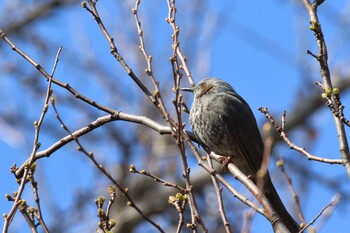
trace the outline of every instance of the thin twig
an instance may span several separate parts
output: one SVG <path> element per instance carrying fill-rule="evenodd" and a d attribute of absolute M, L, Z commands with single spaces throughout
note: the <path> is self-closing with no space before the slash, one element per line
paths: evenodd
<path fill-rule="evenodd" d="M 244 220 L 242 221 L 244 222 L 242 228 L 241 233 L 250 233 L 251 231 L 252 220 L 255 215 L 256 211 L 253 210 L 253 209 L 249 209 L 245 211 L 243 211 Z"/>
<path fill-rule="evenodd" d="M 174 78 L 175 88 L 174 86 L 175 98 L 173 102 L 176 110 L 177 116 L 177 122 L 175 125 L 174 120 L 171 119 L 167 110 L 166 109 L 161 97 L 159 86 L 154 77 L 151 64 L 152 58 L 147 52 L 145 46 L 143 35 L 144 33 L 141 26 L 141 23 L 138 16 L 140 1 L 136 0 L 135 6 L 132 10 L 135 20 L 139 37 L 140 43 L 139 49 L 141 50 L 147 63 L 147 67 L 145 71 L 152 81 L 155 88 L 154 95 L 160 103 L 158 107 L 161 112 L 163 116 L 172 126 L 175 130 L 174 135 L 181 157 L 182 165 L 183 176 L 185 180 L 187 192 L 188 192 L 189 198 L 188 202 L 190 206 L 193 226 L 199 225 L 202 229 L 202 231 L 206 231 L 204 224 L 201 219 L 199 215 L 198 209 L 196 205 L 195 197 L 192 190 L 192 185 L 188 175 L 190 171 L 185 154 L 185 150 L 181 134 L 179 132 L 183 132 L 182 116 L 181 112 L 182 108 L 182 97 L 179 93 L 179 89 L 181 76 L 178 65 L 177 60 L 174 56 L 170 59 L 172 63 Z M 173 37 L 174 43 L 173 48 L 175 55 L 177 51 L 178 38 L 177 37 L 178 33 L 174 32 Z M 172 20 L 175 21 L 175 11 Z M 175 7 L 175 1 L 173 1 L 173 7 Z"/>
<path fill-rule="evenodd" d="M 170 1 L 168 0 L 168 16 L 167 20 L 173 28 L 173 32 L 172 36 L 173 44 L 172 43 L 173 54 L 170 59 L 172 67 L 174 84 L 175 99 L 173 101 L 174 106 L 176 111 L 177 119 L 177 124 L 173 126 L 176 128 L 175 137 L 180 154 L 182 165 L 182 175 L 185 181 L 186 187 L 189 196 L 188 201 L 191 213 L 191 217 L 193 229 L 193 232 L 196 232 L 196 228 L 198 228 L 203 232 L 207 232 L 205 225 L 199 214 L 198 208 L 196 202 L 195 197 L 190 179 L 190 169 L 188 165 L 187 158 L 185 151 L 184 143 L 182 134 L 184 127 L 182 120 L 182 95 L 180 95 L 180 83 L 182 76 L 179 64 L 177 55 L 182 56 L 179 46 L 179 37 L 180 28 L 176 26 L 175 22 L 176 20 L 176 11 L 175 0 Z M 189 80 L 193 83 L 192 78 L 183 59 L 183 66 L 188 75 Z"/>
<path fill-rule="evenodd" d="M 177 228 L 176 233 L 181 233 L 184 223 L 184 213 L 186 205 L 188 201 L 188 195 L 186 194 L 178 193 L 174 196 L 169 196 L 168 203 L 174 206 L 176 209 L 179 215 L 178 225 Z M 197 229 L 195 228 L 197 227 L 192 224 L 187 224 L 187 228 L 192 228 L 193 230 Z"/>
<path fill-rule="evenodd" d="M 337 194 L 333 197 L 333 200 L 323 208 L 321 210 L 316 216 L 315 218 L 310 221 L 310 223 L 308 223 L 305 227 L 301 229 L 299 233 L 301 233 L 310 226 L 315 223 L 315 222 L 324 212 L 324 211 L 330 207 L 334 207 L 333 208 L 337 205 L 340 200 L 340 196 L 341 195 Z"/>
<path fill-rule="evenodd" d="M 24 165 L 24 170 L 22 179 L 20 183 L 14 203 L 10 211 L 6 216 L 3 229 L 3 233 L 8 232 L 8 228 L 13 219 L 18 206 L 17 203 L 19 202 L 21 197 L 24 190 L 25 185 L 27 182 L 27 177 L 29 173 L 31 167 L 35 160 L 35 156 L 40 146 L 39 139 L 40 130 L 48 109 L 48 105 L 49 99 L 52 93 L 51 86 L 52 82 L 52 78 L 56 69 L 58 61 L 58 58 L 62 49 L 63 48 L 59 48 L 58 52 L 57 52 L 51 75 L 49 75 L 45 99 L 44 104 L 39 120 L 34 122 L 35 132 L 34 137 L 33 148 L 28 160 Z M 5 33 L 0 29 L 0 37 L 4 39 L 5 41 L 10 42 L 7 38 Z"/>
<path fill-rule="evenodd" d="M 187 191 L 186 189 L 182 187 L 177 184 L 174 184 L 154 175 L 151 173 L 145 170 L 142 170 L 140 171 L 136 169 L 135 165 L 131 164 L 129 168 L 129 171 L 133 173 L 144 175 L 149 177 L 153 179 L 154 181 L 162 183 L 165 186 L 172 187 L 176 189 L 177 189 L 183 193 L 187 193 Z"/>
<path fill-rule="evenodd" d="M 166 18 L 166 22 L 172 27 L 173 31 L 172 39 L 174 40 L 173 49 L 176 54 L 180 58 L 181 62 L 181 67 L 185 72 L 191 85 L 194 86 L 194 84 L 191 73 L 188 68 L 187 63 L 187 58 L 182 54 L 181 49 L 179 45 L 179 41 L 177 39 L 180 32 L 180 28 L 176 25 L 176 12 L 177 10 L 175 4 L 175 0 L 167 0 L 168 8 L 168 17 Z"/>
<path fill-rule="evenodd" d="M 114 110 L 115 114 L 99 117 L 94 121 L 79 129 L 72 133 L 72 135 L 68 135 L 60 139 L 54 143 L 48 148 L 39 152 L 37 152 L 35 156 L 35 160 L 45 157 L 49 157 L 56 151 L 67 144 L 75 139 L 80 137 L 102 126 L 103 125 L 111 122 L 120 120 L 134 123 L 143 125 L 157 132 L 162 135 L 166 134 L 171 135 L 173 131 L 170 127 L 164 126 L 144 116 L 129 114 L 121 112 Z M 15 169 L 15 176 L 20 179 L 23 176 L 24 168 L 28 161 L 28 160 L 22 164 L 19 168 Z M 196 141 L 196 137 L 191 132 L 187 132 L 187 135 L 189 135 L 189 140 Z"/>
<path fill-rule="evenodd" d="M 111 208 L 114 202 L 116 197 L 115 188 L 114 186 L 110 186 L 108 189 L 108 191 L 110 194 L 109 202 L 106 208 L 106 212 L 107 216 L 109 216 Z"/>
<path fill-rule="evenodd" d="M 233 163 L 229 163 L 227 167 L 228 171 L 232 174 L 234 178 L 238 180 L 250 191 L 263 207 L 264 211 L 263 212 L 263 216 L 264 216 L 268 219 L 271 224 L 275 224 L 277 223 L 283 225 L 284 225 L 280 218 L 275 214 L 271 205 L 258 187 L 254 184 L 252 180 L 239 170 Z M 218 155 L 212 152 L 209 156 L 217 161 L 222 157 L 222 155 Z"/>
<path fill-rule="evenodd" d="M 284 166 L 284 162 L 281 156 L 280 158 L 277 162 L 277 165 L 280 170 L 284 176 L 290 191 L 293 197 L 296 209 L 297 209 L 298 216 L 302 223 L 302 224 L 306 225 L 306 221 L 302 211 L 299 199 L 299 197 L 292 184 L 292 180 L 291 179 L 287 173 Z"/>
<path fill-rule="evenodd" d="M 258 110 L 264 114 L 266 118 L 270 120 L 271 123 L 276 129 L 280 134 L 281 137 L 290 148 L 296 151 L 297 151 L 305 156 L 310 160 L 316 161 L 324 163 L 334 164 L 338 164 L 343 165 L 343 161 L 338 159 L 329 159 L 316 156 L 311 154 L 304 149 L 306 148 L 302 148 L 298 146 L 291 142 L 284 130 L 278 124 L 270 114 L 267 108 L 260 107 Z"/>
<path fill-rule="evenodd" d="M 36 215 L 35 215 L 38 220 L 40 224 L 43 228 L 45 233 L 49 233 L 49 230 L 43 218 L 42 212 L 41 209 L 39 194 L 38 189 L 38 184 L 35 180 L 33 175 L 31 178 L 31 187 L 32 187 L 35 200 L 37 206 L 36 211 L 37 209 Z"/>
<path fill-rule="evenodd" d="M 51 78 L 51 82 L 65 89 L 72 94 L 75 98 L 79 99 L 88 104 L 98 109 L 107 113 L 113 114 L 115 112 L 114 110 L 96 102 L 96 101 L 92 100 L 86 96 L 85 96 L 78 92 L 67 83 L 62 82 L 50 76 L 46 70 L 38 63 L 29 56 L 15 45 L 6 35 L 6 34 L 0 27 L 0 38 L 1 38 L 10 46 L 12 50 L 16 52 L 21 56 L 39 71 L 42 75 L 48 82 Z"/>
<path fill-rule="evenodd" d="M 37 225 L 36 227 L 34 219 L 33 217 L 29 215 L 28 211 L 27 211 L 29 207 L 28 206 L 24 200 L 21 200 L 21 202 L 18 208 L 21 214 L 22 214 L 30 229 L 31 233 L 37 233 Z"/>
<path fill-rule="evenodd" d="M 199 167 L 200 166 L 207 172 L 211 175 L 215 176 L 216 179 L 222 183 L 233 196 L 249 207 L 254 209 L 256 211 L 263 215 L 264 215 L 264 212 L 262 208 L 260 208 L 251 201 L 248 198 L 241 194 L 235 189 L 232 186 L 226 179 L 219 174 L 218 175 L 217 171 L 211 168 L 205 163 L 203 161 L 197 149 L 194 145 L 192 141 L 192 136 L 191 139 L 187 132 L 183 132 L 182 134 L 184 138 L 185 141 L 190 148 L 198 162 Z M 215 160 L 218 161 L 217 158 L 214 157 Z M 209 155 L 212 156 L 213 152 Z"/>
<path fill-rule="evenodd" d="M 144 36 L 143 38 L 144 33 L 142 29 L 140 20 L 139 19 L 138 14 L 140 2 L 140 0 L 136 0 L 135 2 L 135 6 L 132 10 L 132 14 L 134 15 L 136 25 L 139 38 L 140 42 L 139 48 L 142 53 L 147 64 L 147 69 L 146 67 L 145 72 L 149 77 L 153 84 L 155 89 L 154 92 L 154 96 L 160 101 L 162 105 L 164 105 L 162 99 L 161 94 L 159 88 L 159 83 L 155 78 L 153 73 L 152 62 L 152 56 L 148 54 L 148 53 L 145 47 Z"/>
<path fill-rule="evenodd" d="M 110 195 L 109 201 L 105 211 L 104 212 L 103 207 L 105 202 L 105 198 L 103 196 L 99 196 L 95 201 L 95 202 L 97 209 L 97 215 L 99 218 L 98 228 L 98 232 L 100 232 L 100 231 L 104 233 L 109 232 L 111 232 L 114 227 L 116 224 L 115 220 L 111 219 L 110 216 L 110 211 L 116 197 L 116 190 L 114 186 L 109 186 L 108 191 Z"/>
<path fill-rule="evenodd" d="M 151 100 L 161 113 L 162 115 L 171 126 L 172 129 L 177 129 L 176 124 L 169 114 L 161 100 L 162 99 L 158 99 L 160 93 L 156 91 L 153 96 L 150 92 L 144 85 L 137 77 L 132 70 L 127 64 L 123 58 L 118 51 L 113 39 L 108 32 L 105 27 L 102 21 L 96 8 L 96 2 L 90 1 L 92 0 L 87 0 L 91 8 L 91 9 L 88 8 L 85 2 L 82 3 L 82 7 L 92 14 L 93 17 L 97 23 L 108 42 L 110 46 L 111 52 L 113 55 L 123 67 L 126 71 L 129 76 L 135 81 L 140 88 Z M 191 211 L 193 220 L 198 223 L 199 227 L 201 227 L 203 231 L 206 231 L 203 223 L 200 217 L 195 203 L 195 199 L 190 181 L 188 176 L 184 176 L 189 194 L 189 202 L 192 207 Z M 184 171 L 189 172 L 188 167 Z M 148 72 L 152 72 L 149 69 Z"/>
<path fill-rule="evenodd" d="M 162 107 L 157 99 L 157 96 L 152 94 L 149 90 L 136 75 L 132 70 L 118 51 L 113 38 L 111 37 L 103 23 L 96 8 L 96 2 L 90 1 L 92 0 L 87 0 L 91 8 L 92 9 L 88 8 L 87 4 L 84 2 L 82 3 L 82 7 L 87 10 L 91 14 L 98 25 L 109 44 L 111 53 L 117 60 L 122 66 L 125 70 L 126 72 L 146 95 L 152 102 L 157 108 Z"/>
<path fill-rule="evenodd" d="M 333 91 L 333 86 L 330 72 L 328 64 L 328 52 L 321 25 L 318 18 L 317 11 L 318 7 L 325 1 L 323 0 L 316 0 L 312 3 L 308 0 L 302 0 L 307 11 L 309 16 L 310 21 L 310 25 L 309 30 L 313 31 L 318 48 L 318 53 L 316 56 L 318 62 L 320 66 L 320 75 L 322 79 L 324 88 L 327 96 L 329 95 L 334 106 L 335 112 L 339 112 L 340 107 L 335 99 Z M 335 113 L 333 116 L 338 136 L 339 146 L 342 162 L 346 170 L 349 180 L 350 178 L 350 157 L 349 146 L 346 133 L 343 122 Z"/>
<path fill-rule="evenodd" d="M 51 102 L 57 118 L 61 124 L 62 128 L 72 137 L 77 144 L 78 145 L 77 150 L 80 151 L 88 157 L 103 175 L 105 175 L 119 190 L 126 198 L 128 201 L 128 206 L 129 206 L 135 209 L 142 217 L 156 228 L 161 232 L 165 231 L 155 222 L 143 213 L 142 211 L 136 204 L 132 199 L 125 188 L 122 187 L 112 176 L 105 168 L 103 165 L 98 162 L 97 161 L 93 153 L 86 150 L 80 142 L 79 139 L 74 137 L 72 132 L 69 129 L 64 123 L 59 114 L 55 105 L 55 102 L 53 98 Z"/>
<path fill-rule="evenodd" d="M 213 185 L 215 189 L 219 207 L 219 212 L 224 225 L 224 227 L 227 233 L 231 233 L 232 232 L 230 224 L 227 218 L 226 213 L 224 207 L 222 195 L 222 187 L 219 187 L 219 185 L 217 181 L 217 179 L 213 174 L 211 177 Z M 214 169 L 213 164 L 211 158 L 208 158 L 207 160 L 210 168 Z"/>
<path fill-rule="evenodd" d="M 344 112 L 343 111 L 345 107 L 342 104 L 340 98 L 340 92 L 338 88 L 334 88 L 333 91 L 333 95 L 333 99 L 332 98 L 332 94 L 331 96 L 330 93 L 325 92 L 322 96 L 327 106 L 335 116 L 339 118 L 346 126 L 350 127 L 350 121 L 344 116 Z M 334 98 L 335 105 L 333 102 L 333 101 Z M 334 106 L 338 106 L 338 110 L 336 107 Z"/>

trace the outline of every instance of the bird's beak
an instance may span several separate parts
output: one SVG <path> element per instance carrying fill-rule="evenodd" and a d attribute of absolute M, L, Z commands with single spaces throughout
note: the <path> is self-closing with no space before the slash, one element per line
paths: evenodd
<path fill-rule="evenodd" d="M 190 88 L 180 88 L 180 91 L 193 92 L 193 88 L 189 87 Z"/>

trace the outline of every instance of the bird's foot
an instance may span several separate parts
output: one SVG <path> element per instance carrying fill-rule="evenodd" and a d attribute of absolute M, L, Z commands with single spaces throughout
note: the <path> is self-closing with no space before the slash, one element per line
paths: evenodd
<path fill-rule="evenodd" d="M 218 160 L 221 164 L 221 166 L 224 172 L 226 172 L 228 167 L 228 163 L 229 164 L 231 160 L 231 156 L 225 157 L 227 156 L 220 156 L 222 157 L 218 158 Z"/>

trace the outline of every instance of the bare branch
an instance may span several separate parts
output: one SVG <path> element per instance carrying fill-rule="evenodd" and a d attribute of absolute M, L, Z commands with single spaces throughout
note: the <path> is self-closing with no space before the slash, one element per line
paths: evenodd
<path fill-rule="evenodd" d="M 35 180 L 34 178 L 34 174 L 32 174 L 31 181 L 31 187 L 32 187 L 35 200 L 37 206 L 37 210 L 35 215 L 38 220 L 40 224 L 43 228 L 45 233 L 49 233 L 49 230 L 43 218 L 40 202 L 39 194 L 38 189 L 38 184 Z"/>
<path fill-rule="evenodd" d="M 101 196 L 98 197 L 95 201 L 95 203 L 97 207 L 97 216 L 98 216 L 100 221 L 99 221 L 98 225 L 99 229 L 97 230 L 100 230 L 105 233 L 105 232 L 109 232 L 113 229 L 116 224 L 115 220 L 110 218 L 110 211 L 116 197 L 116 190 L 114 186 L 109 186 L 108 191 L 110 195 L 109 201 L 105 211 L 103 209 L 105 198 Z"/>
<path fill-rule="evenodd" d="M 263 207 L 263 211 L 262 215 L 266 218 L 267 218 L 274 228 L 275 232 L 280 232 L 277 230 L 287 230 L 284 224 L 281 220 L 279 216 L 276 214 L 271 205 L 267 199 L 263 194 L 259 188 L 254 184 L 252 180 L 239 170 L 233 163 L 229 163 L 227 167 L 229 172 L 232 174 L 234 178 L 238 180 L 250 191 Z M 219 161 L 222 156 L 211 152 L 210 156 L 216 160 Z M 283 232 L 285 231 L 280 231 Z"/>
<path fill-rule="evenodd" d="M 106 176 L 119 190 L 126 198 L 128 201 L 128 206 L 129 206 L 135 209 L 142 217 L 156 228 L 161 232 L 165 231 L 156 223 L 151 219 L 145 215 L 142 211 L 136 204 L 130 196 L 127 191 L 128 190 L 127 188 L 123 188 L 112 176 L 106 169 L 105 166 L 104 166 L 97 161 L 93 153 L 94 152 L 88 152 L 83 146 L 80 142 L 78 138 L 74 137 L 72 133 L 69 129 L 64 123 L 60 116 L 59 115 L 54 101 L 52 101 L 52 105 L 56 114 L 56 118 L 58 119 L 61 124 L 62 128 L 75 140 L 78 145 L 77 150 L 82 152 L 84 154 L 90 159 L 100 172 Z M 101 214 L 101 216 L 105 216 L 105 214 Z"/>
<path fill-rule="evenodd" d="M 138 174 L 147 176 L 153 179 L 154 181 L 162 183 L 165 186 L 172 187 L 176 189 L 177 189 L 183 193 L 187 193 L 187 190 L 184 188 L 176 184 L 174 184 L 154 175 L 151 173 L 145 170 L 142 170 L 140 171 L 136 169 L 135 165 L 131 164 L 129 168 L 130 172 Z"/>
<path fill-rule="evenodd" d="M 320 66 L 320 75 L 323 81 L 324 87 L 326 91 L 326 95 L 330 97 L 334 106 L 335 112 L 339 112 L 340 107 L 335 99 L 333 92 L 333 86 L 330 72 L 328 64 L 328 53 L 326 43 L 323 35 L 322 28 L 317 15 L 317 9 L 323 2 L 323 0 L 315 0 L 313 4 L 308 0 L 303 0 L 304 5 L 308 13 L 310 20 L 310 25 L 309 29 L 313 31 L 316 41 L 318 48 L 317 60 Z M 349 147 L 347 137 L 342 120 L 334 114 L 333 115 L 338 135 L 339 146 L 342 162 L 343 166 L 344 165 L 348 175 L 349 180 L 350 178 L 350 158 Z"/>
<path fill-rule="evenodd" d="M 225 229 L 227 233 L 231 233 L 232 232 L 229 221 L 228 221 L 224 207 L 223 203 L 222 194 L 222 189 L 219 185 L 215 176 L 211 176 L 213 185 L 215 189 L 217 198 L 218 200 L 219 208 L 219 212 L 224 225 Z M 210 168 L 214 169 L 212 161 L 209 157 L 207 160 Z"/>
<path fill-rule="evenodd" d="M 68 135 L 62 138 L 48 148 L 42 151 L 36 153 L 35 158 L 34 156 L 35 161 L 39 159 L 44 157 L 48 157 L 56 151 L 68 143 L 72 141 L 76 138 L 78 138 L 107 123 L 115 121 L 122 120 L 129 122 L 133 122 L 138 124 L 142 124 L 156 131 L 161 134 L 171 134 L 172 130 L 168 127 L 162 125 L 146 117 L 129 114 L 121 112 L 115 111 L 116 114 L 103 116 L 98 118 L 86 126 L 74 132 L 70 135 Z M 24 165 L 28 162 L 25 162 L 15 173 L 16 177 L 20 178 L 23 173 Z"/>
<path fill-rule="evenodd" d="M 111 53 L 117 60 L 120 63 L 127 73 L 139 87 L 148 97 L 156 107 L 162 107 L 158 104 L 160 104 L 157 99 L 157 96 L 152 95 L 150 91 L 147 88 L 140 80 L 132 70 L 118 51 L 113 38 L 110 35 L 104 25 L 102 21 L 96 8 L 96 2 L 94 2 L 90 0 L 88 0 L 89 6 L 90 4 L 91 9 L 88 8 L 85 2 L 82 3 L 82 7 L 91 13 L 109 44 Z"/>
<path fill-rule="evenodd" d="M 292 181 L 290 177 L 287 173 L 284 166 L 284 162 L 281 156 L 280 158 L 277 162 L 277 165 L 280 170 L 284 176 L 290 191 L 293 197 L 297 211 L 299 219 L 301 220 L 302 224 L 306 224 L 306 221 L 302 211 L 298 195 L 292 184 Z"/>
<path fill-rule="evenodd" d="M 25 200 L 21 200 L 21 203 L 20 203 L 18 208 L 21 213 L 23 216 L 29 227 L 31 232 L 33 233 L 37 233 L 38 232 L 34 220 L 29 214 L 27 210 L 29 207 L 27 205 Z"/>
<path fill-rule="evenodd" d="M 219 174 L 218 175 L 217 171 L 211 168 L 206 164 L 204 163 L 202 158 L 201 158 L 197 149 L 194 145 L 192 141 L 192 136 L 190 139 L 190 136 L 186 133 L 188 132 L 183 132 L 183 137 L 187 144 L 190 148 L 197 160 L 199 165 L 200 166 L 207 172 L 211 175 L 213 176 L 225 186 L 229 192 L 231 192 L 233 196 L 241 201 L 249 207 L 254 209 L 256 211 L 263 215 L 264 213 L 263 209 L 260 208 L 251 201 L 246 197 L 233 188 L 231 184 L 224 178 Z M 213 152 L 209 155 L 212 156 L 213 154 L 215 161 L 218 158 L 216 156 Z"/>
<path fill-rule="evenodd" d="M 179 43 L 180 43 L 178 40 L 178 36 L 180 32 L 180 28 L 176 25 L 176 11 L 177 11 L 174 0 L 167 0 L 168 8 L 168 17 L 166 18 L 166 22 L 172 27 L 173 31 L 173 33 L 172 38 L 174 42 L 173 47 L 174 53 L 180 58 L 181 62 L 181 67 L 185 72 L 191 85 L 194 86 L 194 82 L 193 81 L 192 76 L 187 66 L 186 59 L 186 57 L 182 54 Z"/>
<path fill-rule="evenodd" d="M 310 226 L 323 214 L 326 209 L 330 207 L 335 207 L 333 206 L 337 205 L 340 200 L 340 196 L 341 195 L 337 194 L 333 197 L 333 200 L 323 208 L 321 210 L 317 216 L 308 224 L 302 229 L 301 228 L 300 233 L 301 233 Z"/>
<path fill-rule="evenodd" d="M 31 169 L 32 165 L 35 161 L 35 156 L 40 146 L 39 139 L 40 130 L 48 109 L 48 105 L 49 99 L 52 93 L 51 87 L 52 81 L 52 76 L 56 69 L 59 55 L 61 51 L 61 47 L 57 53 L 53 67 L 52 74 L 48 78 L 48 82 L 44 104 L 39 120 L 34 122 L 35 133 L 34 136 L 33 148 L 28 160 L 26 162 L 22 167 L 24 170 L 22 178 L 20 185 L 17 191 L 16 197 L 13 205 L 10 211 L 5 219 L 5 222 L 3 228 L 4 233 L 8 231 L 8 228 L 14 216 L 18 206 L 18 203 L 20 200 L 26 184 L 28 182 L 27 177 Z M 7 42 L 7 38 L 4 32 L 0 28 L 0 36 Z"/>
<path fill-rule="evenodd" d="M 305 156 L 310 160 L 316 161 L 324 163 L 334 164 L 338 164 L 343 165 L 343 161 L 341 160 L 333 159 L 329 159 L 316 156 L 313 155 L 308 152 L 303 148 L 299 147 L 293 143 L 292 143 L 283 129 L 278 124 L 273 118 L 270 114 L 267 108 L 260 107 L 259 110 L 261 112 L 265 115 L 265 117 L 269 119 L 271 123 L 276 129 L 280 134 L 280 135 L 282 138 L 290 148 L 296 151 L 297 151 Z"/>
<path fill-rule="evenodd" d="M 48 81 L 51 79 L 51 82 L 61 87 L 62 87 L 72 94 L 75 98 L 79 99 L 91 105 L 100 110 L 111 114 L 116 111 L 100 104 L 83 95 L 78 92 L 67 83 L 62 82 L 52 77 L 47 73 L 45 69 L 43 69 L 41 65 L 33 60 L 33 59 L 21 50 L 7 37 L 5 32 L 0 28 L 0 37 L 8 43 L 11 48 L 37 69 Z"/>

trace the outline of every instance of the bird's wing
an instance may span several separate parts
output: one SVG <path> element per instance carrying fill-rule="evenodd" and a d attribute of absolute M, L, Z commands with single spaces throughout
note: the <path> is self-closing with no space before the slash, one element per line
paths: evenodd
<path fill-rule="evenodd" d="M 256 173 L 260 168 L 262 160 L 263 152 L 263 144 L 260 133 L 258 129 L 256 121 L 254 116 L 251 110 L 248 105 L 239 95 L 234 93 L 230 95 L 229 94 L 230 98 L 225 98 L 225 100 L 230 102 L 225 104 L 226 108 L 225 114 L 221 116 L 223 123 L 226 127 L 227 134 L 229 135 L 234 145 L 235 155 L 239 156 L 239 160 L 238 164 L 244 164 L 241 167 L 238 165 L 238 168 L 247 175 L 251 175 L 255 178 Z"/>

